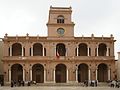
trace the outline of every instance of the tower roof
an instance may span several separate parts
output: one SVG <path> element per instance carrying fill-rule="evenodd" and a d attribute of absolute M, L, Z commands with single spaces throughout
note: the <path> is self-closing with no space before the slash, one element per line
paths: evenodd
<path fill-rule="evenodd" d="M 57 12 L 61 11 L 65 12 L 63 11 L 68 12 L 66 11 L 71 12 L 72 10 L 72 8 L 70 7 L 54 7 L 50 6 L 50 11 L 57 11 Z"/>

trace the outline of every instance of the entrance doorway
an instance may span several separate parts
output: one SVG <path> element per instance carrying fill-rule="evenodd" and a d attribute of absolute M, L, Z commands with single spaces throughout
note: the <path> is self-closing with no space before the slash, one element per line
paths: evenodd
<path fill-rule="evenodd" d="M 22 81 L 23 79 L 23 69 L 22 65 L 18 64 L 14 64 L 13 66 L 12 64 L 11 71 L 11 79 L 14 81 L 18 82 L 19 80 Z"/>
<path fill-rule="evenodd" d="M 55 73 L 55 77 L 56 83 L 66 83 L 66 66 L 63 64 L 58 64 L 56 67 Z"/>
<path fill-rule="evenodd" d="M 108 69 L 106 64 L 100 64 L 98 67 L 98 81 L 101 82 L 106 82 L 108 79 Z"/>
<path fill-rule="evenodd" d="M 39 64 L 35 64 L 34 66 L 33 64 L 32 71 L 32 80 L 35 81 L 37 82 L 35 83 L 44 83 L 44 69 L 43 65 Z"/>
<path fill-rule="evenodd" d="M 83 81 L 88 80 L 88 65 L 84 64 L 80 64 L 78 67 L 78 82 L 85 82 Z"/>

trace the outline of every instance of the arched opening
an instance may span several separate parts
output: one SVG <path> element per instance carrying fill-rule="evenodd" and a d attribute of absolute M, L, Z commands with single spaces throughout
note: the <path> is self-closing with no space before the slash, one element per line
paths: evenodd
<path fill-rule="evenodd" d="M 34 66 L 33 64 L 32 71 L 32 80 L 35 81 L 37 82 L 35 83 L 44 83 L 44 69 L 43 65 L 39 64 L 35 64 Z"/>
<path fill-rule="evenodd" d="M 98 81 L 101 82 L 106 82 L 108 79 L 108 68 L 106 64 L 100 64 L 98 67 Z"/>
<path fill-rule="evenodd" d="M 106 45 L 102 43 L 102 44 L 99 45 L 98 51 L 98 55 L 101 56 L 106 56 L 107 48 L 107 46 Z"/>
<path fill-rule="evenodd" d="M 78 56 L 87 56 L 88 55 L 87 52 L 88 52 L 87 45 L 83 43 L 79 44 L 78 52 Z"/>
<path fill-rule="evenodd" d="M 84 64 L 80 64 L 78 67 L 78 82 L 85 82 L 83 81 L 88 80 L 88 65 Z"/>
<path fill-rule="evenodd" d="M 33 56 L 43 56 L 43 46 L 39 43 L 35 43 L 33 46 Z"/>
<path fill-rule="evenodd" d="M 12 56 L 22 56 L 22 45 L 18 43 L 16 43 L 12 45 Z"/>
<path fill-rule="evenodd" d="M 14 64 L 13 66 L 12 64 L 11 71 L 11 80 L 18 82 L 19 80 L 22 81 L 23 79 L 23 67 L 19 64 Z"/>
<path fill-rule="evenodd" d="M 58 64 L 56 67 L 55 72 L 55 79 L 56 83 L 66 83 L 66 68 L 67 70 L 66 65 L 62 64 Z"/>
<path fill-rule="evenodd" d="M 64 16 L 60 15 L 57 17 L 57 23 L 64 23 Z"/>
<path fill-rule="evenodd" d="M 60 43 L 61 44 L 57 44 L 56 49 L 56 55 L 59 54 L 59 56 L 65 56 L 66 54 L 66 49 L 64 44 Z"/>

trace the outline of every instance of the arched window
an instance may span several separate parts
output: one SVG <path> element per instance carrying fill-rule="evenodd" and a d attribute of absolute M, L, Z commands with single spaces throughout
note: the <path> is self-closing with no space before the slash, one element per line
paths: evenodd
<path fill-rule="evenodd" d="M 42 44 L 38 43 L 35 43 L 33 46 L 33 56 L 43 56 L 43 48 Z"/>
<path fill-rule="evenodd" d="M 106 56 L 107 48 L 106 44 L 102 43 L 99 45 L 98 51 L 98 55 L 101 56 Z"/>
<path fill-rule="evenodd" d="M 87 51 L 88 53 L 87 45 L 84 43 L 80 43 L 82 44 L 79 44 L 78 52 L 78 56 L 87 56 L 88 55 Z"/>
<path fill-rule="evenodd" d="M 21 56 L 22 54 L 22 45 L 19 43 L 14 43 L 12 46 L 12 56 Z"/>
<path fill-rule="evenodd" d="M 59 54 L 59 56 L 65 56 L 66 54 L 66 49 L 64 44 L 60 43 L 61 44 L 57 44 L 56 49 L 56 55 Z"/>
<path fill-rule="evenodd" d="M 64 17 L 61 15 L 60 14 L 57 18 L 57 23 L 64 23 Z"/>

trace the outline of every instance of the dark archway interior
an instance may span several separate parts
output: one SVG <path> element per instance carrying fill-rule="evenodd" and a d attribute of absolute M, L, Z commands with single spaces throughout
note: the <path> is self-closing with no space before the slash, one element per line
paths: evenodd
<path fill-rule="evenodd" d="M 64 44 L 57 44 L 56 49 L 56 55 L 58 52 L 59 56 L 65 56 L 66 54 L 66 49 Z"/>
<path fill-rule="evenodd" d="M 12 45 L 12 56 L 22 56 L 22 48 L 21 44 L 17 43 L 16 43 Z"/>
<path fill-rule="evenodd" d="M 87 45 L 83 43 L 79 45 L 78 52 L 78 56 L 87 56 L 87 50 L 88 52 L 87 47 Z"/>
<path fill-rule="evenodd" d="M 108 69 L 106 64 L 100 64 L 98 67 L 98 81 L 101 82 L 106 82 L 108 79 Z"/>
<path fill-rule="evenodd" d="M 35 81 L 37 82 L 35 83 L 44 83 L 44 69 L 43 65 L 39 64 L 35 64 L 34 66 L 33 64 L 32 71 L 32 80 Z"/>
<path fill-rule="evenodd" d="M 101 56 L 106 56 L 107 48 L 105 44 L 100 44 L 98 50 L 98 55 Z"/>
<path fill-rule="evenodd" d="M 83 81 L 88 80 L 88 66 L 85 64 L 80 64 L 78 67 L 78 82 L 85 82 Z"/>
<path fill-rule="evenodd" d="M 43 46 L 39 43 L 37 43 L 33 45 L 33 56 L 43 56 Z"/>
<path fill-rule="evenodd" d="M 63 64 L 59 64 L 56 66 L 55 75 L 56 83 L 66 83 L 66 66 Z"/>
<path fill-rule="evenodd" d="M 11 71 L 11 79 L 14 81 L 18 82 L 19 80 L 22 81 L 23 79 L 23 67 L 19 64 L 14 64 L 13 66 L 12 64 Z"/>

